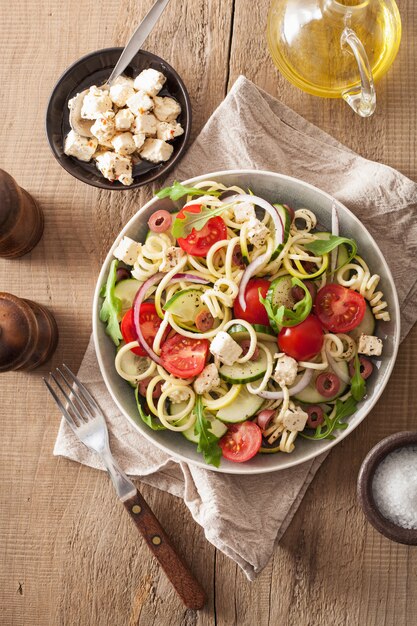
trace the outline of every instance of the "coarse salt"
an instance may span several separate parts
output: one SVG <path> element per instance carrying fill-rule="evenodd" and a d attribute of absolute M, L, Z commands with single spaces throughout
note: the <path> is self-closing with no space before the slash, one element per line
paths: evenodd
<path fill-rule="evenodd" d="M 399 526 L 408 529 L 417 529 L 417 446 L 405 446 L 387 455 L 375 472 L 372 486 L 374 501 L 381 513 L 388 519 Z"/>

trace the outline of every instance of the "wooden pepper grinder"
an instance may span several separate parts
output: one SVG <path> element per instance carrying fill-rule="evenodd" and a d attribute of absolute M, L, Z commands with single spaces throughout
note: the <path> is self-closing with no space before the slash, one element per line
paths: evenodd
<path fill-rule="evenodd" d="M 32 301 L 20 298 L 5 292 L 0 292 L 0 372 L 11 370 L 32 370 L 44 363 L 51 357 L 56 348 L 58 340 L 58 329 L 54 318 L 47 308 Z"/>
<path fill-rule="evenodd" d="M 7 258 L 20 257 L 32 250 L 42 236 L 44 225 L 43 213 L 30 194 L 19 186 L 13 178 L 6 172 L 0 169 L 0 257 Z"/>

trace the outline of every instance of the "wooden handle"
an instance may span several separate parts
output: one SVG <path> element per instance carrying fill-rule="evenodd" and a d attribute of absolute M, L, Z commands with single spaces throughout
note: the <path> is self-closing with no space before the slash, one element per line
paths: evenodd
<path fill-rule="evenodd" d="M 176 552 L 164 530 L 148 505 L 137 490 L 136 495 L 124 502 L 126 508 L 154 555 L 158 560 L 162 568 L 186 606 L 193 609 L 201 609 L 206 601 L 206 596 L 204 591 Z"/>

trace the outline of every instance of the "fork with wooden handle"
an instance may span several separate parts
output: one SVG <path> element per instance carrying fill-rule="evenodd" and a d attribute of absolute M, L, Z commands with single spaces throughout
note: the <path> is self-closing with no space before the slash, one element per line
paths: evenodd
<path fill-rule="evenodd" d="M 205 593 L 188 568 L 177 553 L 159 522 L 148 505 L 135 486 L 119 466 L 110 452 L 107 426 L 103 414 L 97 403 L 86 388 L 64 363 L 62 371 L 57 367 L 57 375 L 50 373 L 56 388 L 44 379 L 45 384 L 69 425 L 81 442 L 100 456 L 111 478 L 119 498 L 122 502 L 154 555 L 185 605 L 193 609 L 201 609 L 206 601 Z"/>

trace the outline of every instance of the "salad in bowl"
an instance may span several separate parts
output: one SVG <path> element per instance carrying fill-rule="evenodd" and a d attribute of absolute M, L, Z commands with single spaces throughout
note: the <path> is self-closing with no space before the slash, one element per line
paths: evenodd
<path fill-rule="evenodd" d="M 135 398 L 136 420 L 153 436 L 167 432 L 190 447 L 210 467 L 254 462 L 259 456 L 292 455 L 301 444 L 305 458 L 311 458 L 343 436 L 362 405 L 368 401 L 368 384 L 374 385 L 385 356 L 384 342 L 393 312 L 381 286 L 381 278 L 357 240 L 342 230 L 339 217 L 342 205 L 331 203 L 329 229 L 322 226 L 322 217 L 311 207 L 289 202 L 285 196 L 258 193 L 256 187 L 244 186 L 212 175 L 190 184 L 175 183 L 157 194 L 156 206 L 147 212 L 146 233 L 141 238 L 123 234 L 113 248 L 99 303 L 99 323 L 114 344 L 112 372 L 125 381 L 125 392 Z M 394 351 L 389 340 L 390 361 Z"/>

